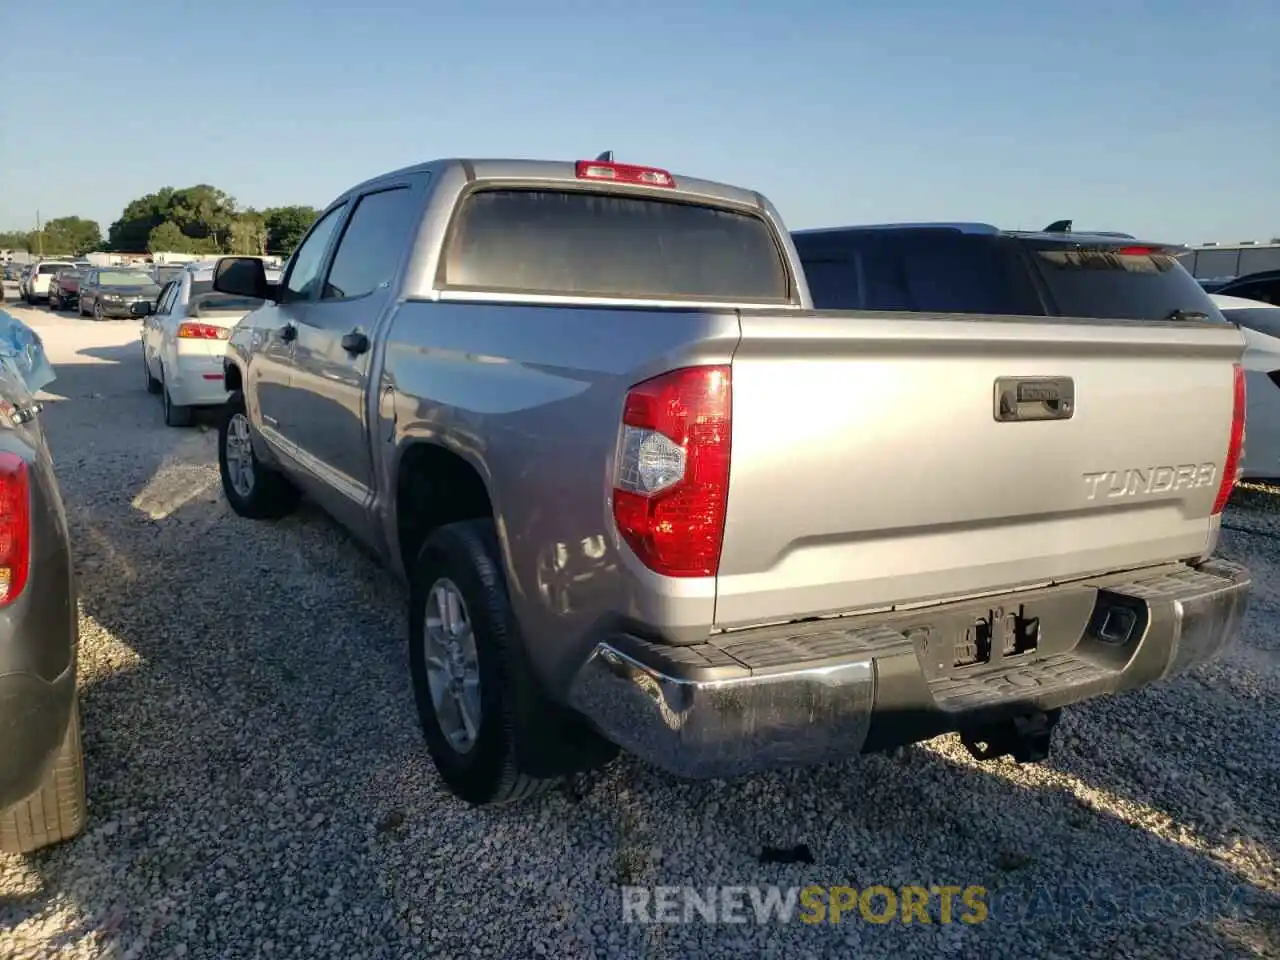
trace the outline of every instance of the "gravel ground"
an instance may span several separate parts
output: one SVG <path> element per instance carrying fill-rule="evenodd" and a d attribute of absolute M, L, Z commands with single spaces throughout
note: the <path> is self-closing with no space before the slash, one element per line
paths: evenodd
<path fill-rule="evenodd" d="M 437 780 L 418 734 L 404 662 L 404 596 L 399 586 L 313 508 L 274 526 L 239 520 L 224 507 L 217 481 L 213 432 L 164 428 L 157 399 L 144 394 L 135 323 L 94 323 L 17 309 L 36 317 L 60 373 L 44 415 L 71 517 L 81 580 L 82 691 L 91 808 L 89 831 L 69 846 L 28 858 L 0 858 L 0 957 L 529 957 L 912 956 L 1157 957 L 1280 956 L 1280 634 L 1280 493 L 1244 490 L 1229 512 L 1222 552 L 1253 566 L 1256 593 L 1241 643 L 1222 660 L 1160 687 L 1068 711 L 1051 761 L 1034 767 L 974 764 L 952 737 L 892 756 L 724 783 L 683 783 L 625 758 L 589 782 L 513 809 L 477 813 L 449 797 Z M 991 890 L 992 915 L 985 924 L 870 924 L 854 915 L 841 923 L 624 925 L 620 884 L 981 885 Z M 1112 887 L 1111 915 L 1078 907 L 1083 895 Z M 765 849 L 799 846 L 801 863 L 766 862 Z M 1157 894 L 1141 903 L 1124 893 L 1148 884 Z"/>

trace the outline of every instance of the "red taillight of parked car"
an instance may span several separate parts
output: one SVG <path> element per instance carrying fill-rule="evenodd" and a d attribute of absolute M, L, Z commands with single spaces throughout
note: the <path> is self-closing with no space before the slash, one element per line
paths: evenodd
<path fill-rule="evenodd" d="M 717 575 L 724 534 L 730 462 L 731 416 L 731 382 L 729 366 L 701 366 L 676 370 L 634 386 L 626 396 L 615 466 L 612 515 L 621 536 L 645 567 L 668 577 L 701 577 Z"/>
<path fill-rule="evenodd" d="M 0 451 L 0 608 L 9 605 L 21 594 L 27 583 L 30 551 L 30 492 L 29 469 L 25 460 L 14 453 Z"/>
<path fill-rule="evenodd" d="M 229 339 L 230 329 L 214 325 L 191 322 L 183 322 L 178 326 L 177 337 L 184 339 L 199 339 L 203 340 L 218 339 Z"/>
<path fill-rule="evenodd" d="M 1212 510 L 1213 515 L 1221 514 L 1225 507 L 1241 474 L 1246 422 L 1246 396 L 1245 375 L 1241 366 L 1237 363 L 1234 367 L 1233 403 L 1232 417 L 1227 454 L 1219 491 Z"/>

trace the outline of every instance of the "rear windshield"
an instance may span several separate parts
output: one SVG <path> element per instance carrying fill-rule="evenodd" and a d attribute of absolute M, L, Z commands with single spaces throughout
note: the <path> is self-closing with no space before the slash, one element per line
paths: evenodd
<path fill-rule="evenodd" d="M 1119 255 L 1113 250 L 1081 250 L 1066 244 L 1008 237 L 964 234 L 951 230 L 864 230 L 796 235 L 795 240 L 816 308 L 915 312 L 1156 320 L 1201 313 L 1212 319 L 1223 319 L 1199 284 L 1168 254 Z"/>
<path fill-rule="evenodd" d="M 38 269 L 38 273 L 41 275 L 55 274 L 61 271 L 72 268 L 70 264 L 61 263 L 63 264 L 41 264 Z"/>
<path fill-rule="evenodd" d="M 263 305 L 264 301 L 259 299 L 220 293 L 208 293 L 201 296 L 193 297 L 190 302 L 189 312 L 194 313 L 232 312 L 247 313 L 252 311 Z"/>
<path fill-rule="evenodd" d="M 645 299 L 697 299 L 721 301 L 787 302 L 790 292 L 788 275 L 771 227 L 760 217 L 694 203 L 576 191 L 549 191 L 526 189 L 485 189 L 466 197 L 456 217 L 445 261 L 445 282 L 448 286 L 502 292 Z"/>
<path fill-rule="evenodd" d="M 1221 315 L 1199 283 L 1170 254 L 1127 254 L 1114 249 L 1083 249 L 1045 242 L 1028 241 L 1027 246 L 1059 315 L 1088 318 L 1151 320 L 1178 319 L 1192 313 L 1221 321 Z"/>

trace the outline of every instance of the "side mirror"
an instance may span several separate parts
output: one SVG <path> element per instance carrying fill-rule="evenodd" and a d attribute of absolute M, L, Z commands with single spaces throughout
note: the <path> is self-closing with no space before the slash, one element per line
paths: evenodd
<path fill-rule="evenodd" d="M 213 291 L 261 300 L 277 300 L 277 285 L 268 282 L 263 261 L 254 257 L 224 257 L 219 260 L 215 268 L 212 284 Z"/>
<path fill-rule="evenodd" d="M 142 301 L 134 303 L 131 307 L 131 312 L 134 316 L 143 317 L 151 315 L 154 311 L 154 307 L 152 303 L 148 301 Z"/>

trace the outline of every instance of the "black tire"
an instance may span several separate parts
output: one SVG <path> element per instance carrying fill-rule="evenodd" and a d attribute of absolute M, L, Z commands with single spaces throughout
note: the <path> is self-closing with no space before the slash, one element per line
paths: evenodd
<path fill-rule="evenodd" d="M 285 476 L 262 463 L 253 454 L 253 481 L 247 497 L 236 490 L 230 476 L 227 455 L 227 443 L 228 431 L 233 418 L 246 415 L 243 393 L 235 390 L 224 405 L 219 425 L 218 450 L 219 465 L 224 495 L 235 513 L 245 518 L 266 520 L 282 518 L 294 511 L 299 499 L 299 492 Z"/>
<path fill-rule="evenodd" d="M 152 376 L 149 368 L 144 345 L 143 353 L 144 374 L 147 392 L 152 395 L 160 395 L 163 389 L 161 382 Z"/>
<path fill-rule="evenodd" d="M 171 396 L 164 378 L 162 369 L 161 391 L 162 393 L 164 421 L 167 426 L 181 428 L 189 427 L 194 422 L 194 412 L 191 407 L 173 404 Z"/>
<path fill-rule="evenodd" d="M 96 301 L 93 308 L 93 319 L 97 322 L 101 322 L 105 320 L 105 315 L 100 301 Z"/>
<path fill-rule="evenodd" d="M 48 305 L 48 309 L 52 312 L 55 312 L 61 309 L 60 301 L 51 294 Z"/>
<path fill-rule="evenodd" d="M 25 854 L 74 838 L 83 830 L 87 815 L 84 764 L 78 701 L 74 706 L 65 736 L 54 763 L 38 790 L 25 800 L 0 813 L 0 853 Z"/>
<path fill-rule="evenodd" d="M 525 661 L 516 621 L 510 607 L 494 525 L 491 520 L 472 520 L 445 525 L 432 534 L 424 544 L 411 573 L 409 651 L 411 677 L 421 727 L 437 771 L 450 790 L 461 799 L 476 806 L 514 802 L 533 797 L 557 783 L 568 769 L 557 770 L 553 761 L 545 770 L 531 771 L 523 759 L 546 749 L 548 739 L 567 744 L 583 742 L 584 728 L 562 708 L 552 704 L 538 688 Z M 458 751 L 445 736 L 432 701 L 426 665 L 425 634 L 426 609 L 429 591 L 443 577 L 454 583 L 465 604 L 475 642 L 480 682 L 480 718 L 474 742 L 466 752 Z M 609 760 L 617 751 L 592 733 L 585 734 L 595 741 L 582 751 L 569 747 L 580 767 L 584 756 L 595 756 L 589 766 Z"/>

